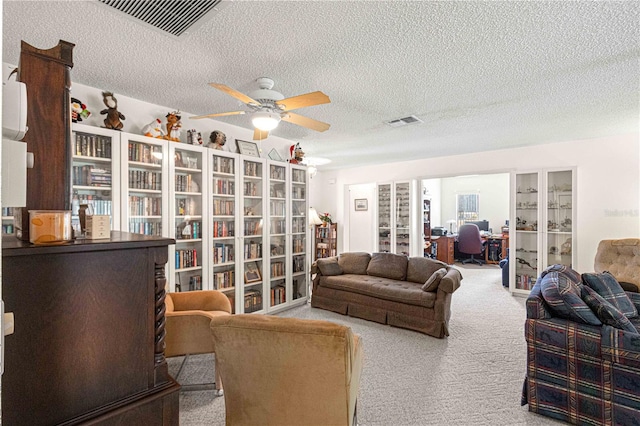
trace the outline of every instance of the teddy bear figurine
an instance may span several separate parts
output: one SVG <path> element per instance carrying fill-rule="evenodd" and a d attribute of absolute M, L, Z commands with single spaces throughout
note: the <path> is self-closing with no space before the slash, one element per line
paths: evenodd
<path fill-rule="evenodd" d="M 162 126 L 162 122 L 160 119 L 156 119 L 150 123 L 142 127 L 142 133 L 146 136 L 156 138 L 163 138 L 166 134 Z"/>
<path fill-rule="evenodd" d="M 180 134 L 182 125 L 180 120 L 181 118 L 180 111 L 175 111 L 167 113 L 166 117 L 167 121 L 166 128 L 166 134 L 165 139 L 172 141 L 180 142 Z"/>
<path fill-rule="evenodd" d="M 102 110 L 100 113 L 102 115 L 106 114 L 106 118 L 104 120 L 104 127 L 109 129 L 120 130 L 123 128 L 123 124 L 120 120 L 125 120 L 125 116 L 117 110 L 117 100 L 112 92 L 102 92 L 103 98 L 103 102 L 107 108 Z"/>

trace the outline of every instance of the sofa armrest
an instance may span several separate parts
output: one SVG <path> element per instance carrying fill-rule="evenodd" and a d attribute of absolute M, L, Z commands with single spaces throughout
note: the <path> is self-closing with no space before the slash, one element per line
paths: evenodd
<path fill-rule="evenodd" d="M 452 293 L 457 290 L 460 286 L 463 278 L 459 270 L 454 268 L 450 268 L 445 275 L 441 280 L 438 286 L 438 289 L 443 291 L 446 293 Z"/>

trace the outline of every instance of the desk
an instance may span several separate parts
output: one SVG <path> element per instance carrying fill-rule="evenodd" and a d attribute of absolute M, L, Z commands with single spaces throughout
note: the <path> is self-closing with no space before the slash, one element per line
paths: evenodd
<path fill-rule="evenodd" d="M 446 236 L 431 236 L 431 243 L 436 245 L 436 259 L 451 265 L 455 262 L 454 249 L 454 245 L 456 237 L 452 235 Z"/>
<path fill-rule="evenodd" d="M 509 244 L 509 234 L 495 234 L 491 235 L 480 236 L 485 244 L 485 251 L 484 255 L 485 263 L 490 264 L 498 264 L 500 260 L 506 258 Z M 456 234 L 453 235 L 449 237 L 455 241 L 454 246 L 454 258 L 458 260 L 462 260 L 471 256 L 459 252 L 457 247 L 458 243 Z M 443 260 L 438 256 L 438 260 Z"/>

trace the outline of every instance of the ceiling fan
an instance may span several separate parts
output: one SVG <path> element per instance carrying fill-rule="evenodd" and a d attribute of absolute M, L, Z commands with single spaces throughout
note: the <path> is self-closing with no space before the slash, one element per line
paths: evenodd
<path fill-rule="evenodd" d="M 213 87 L 243 102 L 250 109 L 189 117 L 196 119 L 235 115 L 251 114 L 252 123 L 255 128 L 253 140 L 261 140 L 267 138 L 270 131 L 276 128 L 281 120 L 307 128 L 321 132 L 328 130 L 330 125 L 326 123 L 291 112 L 296 109 L 323 104 L 330 103 L 329 96 L 319 91 L 286 98 L 280 93 L 272 89 L 275 81 L 266 77 L 257 78 L 259 89 L 246 95 L 223 84 L 208 83 Z"/>

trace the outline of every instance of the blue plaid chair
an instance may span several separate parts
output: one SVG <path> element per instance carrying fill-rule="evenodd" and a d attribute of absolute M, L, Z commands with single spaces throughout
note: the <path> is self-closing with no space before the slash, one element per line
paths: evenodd
<path fill-rule="evenodd" d="M 625 331 L 606 325 L 595 326 L 555 317 L 542 296 L 540 278 L 533 288 L 526 302 L 527 317 L 525 325 L 525 334 L 527 345 L 527 372 L 522 395 L 522 405 L 529 404 L 529 411 L 579 425 L 640 425 L 640 334 Z M 636 307 L 640 310 L 640 293 L 627 293 Z M 630 320 L 640 330 L 640 317 Z"/>

